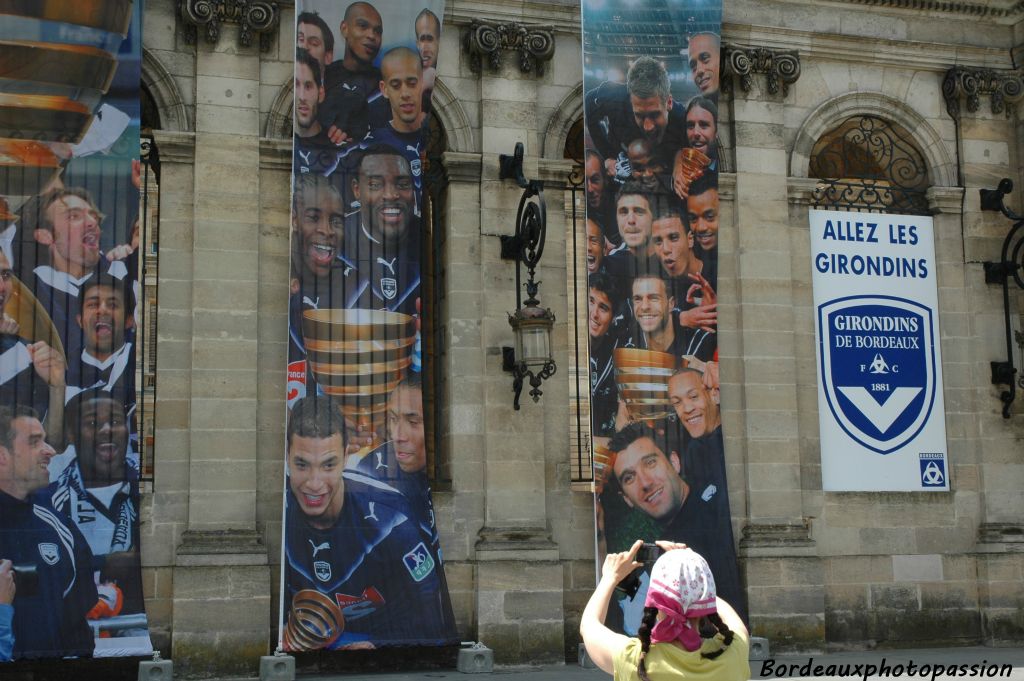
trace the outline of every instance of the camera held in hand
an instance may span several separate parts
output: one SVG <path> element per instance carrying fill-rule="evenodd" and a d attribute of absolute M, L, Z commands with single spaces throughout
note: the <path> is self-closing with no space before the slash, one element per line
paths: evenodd
<path fill-rule="evenodd" d="M 653 543 L 644 542 L 636 554 L 635 560 L 643 564 L 643 567 L 637 568 L 622 580 L 619 583 L 616 588 L 620 589 L 628 595 L 630 599 L 634 599 L 640 587 L 640 575 L 643 570 L 651 566 L 664 552 L 662 548 Z"/>
<path fill-rule="evenodd" d="M 21 564 L 13 564 L 12 569 L 14 576 L 15 587 L 19 596 L 30 597 L 38 595 L 39 586 L 39 579 L 36 565 L 31 563 L 25 563 Z"/>

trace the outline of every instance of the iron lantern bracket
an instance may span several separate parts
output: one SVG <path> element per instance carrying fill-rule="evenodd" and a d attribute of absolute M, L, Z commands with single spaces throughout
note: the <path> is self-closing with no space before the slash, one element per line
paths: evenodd
<path fill-rule="evenodd" d="M 1008 178 L 1003 178 L 999 183 L 997 189 L 980 189 L 980 206 L 982 211 L 998 211 L 1013 223 L 1002 245 L 1001 258 L 998 262 L 984 262 L 985 281 L 989 284 L 1001 284 L 1003 293 L 1004 325 L 1007 361 L 990 361 L 992 385 L 1008 387 L 998 395 L 1002 404 L 1002 416 L 1008 419 L 1016 394 L 1018 369 L 1013 364 L 1013 345 L 1009 288 L 1011 280 L 1024 290 L 1024 218 L 1007 208 L 1004 202 L 1005 196 L 1013 191 L 1013 182 Z"/>
<path fill-rule="evenodd" d="M 543 253 L 546 237 L 546 207 L 542 181 L 526 179 L 523 168 L 524 148 L 523 143 L 517 142 L 512 155 L 499 155 L 499 179 L 511 179 L 524 190 L 520 200 L 516 219 L 515 234 L 501 236 L 501 258 L 516 261 L 516 313 L 508 316 L 514 331 L 518 333 L 517 321 L 524 306 L 538 308 L 540 304 L 538 297 L 540 282 L 535 280 L 536 268 Z M 532 388 L 530 394 L 537 403 L 542 393 L 540 386 L 543 381 L 553 375 L 557 368 L 553 359 L 549 359 L 537 372 L 531 370 L 521 358 L 515 358 L 514 348 L 502 347 L 503 369 L 513 374 L 514 408 L 520 410 L 519 400 L 524 381 L 528 377 Z M 528 275 L 525 287 L 527 299 L 522 301 L 522 265 L 527 265 Z M 551 324 L 555 320 L 551 314 Z"/>

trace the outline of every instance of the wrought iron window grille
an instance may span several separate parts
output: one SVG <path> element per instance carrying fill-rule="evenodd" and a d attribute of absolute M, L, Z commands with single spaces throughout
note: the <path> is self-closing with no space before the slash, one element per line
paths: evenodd
<path fill-rule="evenodd" d="M 927 164 L 923 155 L 915 146 L 909 133 L 897 125 L 872 115 L 851 117 L 821 137 L 812 150 L 809 175 L 821 179 L 812 193 L 812 203 L 819 208 L 870 212 L 930 215 L 926 193 L 929 183 Z"/>

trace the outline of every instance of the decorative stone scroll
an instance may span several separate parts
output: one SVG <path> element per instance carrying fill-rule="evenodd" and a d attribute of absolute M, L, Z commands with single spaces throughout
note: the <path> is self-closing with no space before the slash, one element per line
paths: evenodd
<path fill-rule="evenodd" d="M 725 76 L 738 75 L 742 91 L 749 92 L 752 88 L 754 74 L 766 74 L 769 94 L 777 94 L 781 88 L 783 96 L 788 95 L 788 86 L 796 82 L 801 72 L 799 53 L 795 50 L 777 50 L 761 47 L 745 47 L 726 43 L 722 47 Z M 732 90 L 732 78 L 724 77 L 721 84 L 723 90 Z"/>
<path fill-rule="evenodd" d="M 966 97 L 967 112 L 974 113 L 979 111 L 981 96 L 989 96 L 992 114 L 1004 113 L 1008 119 L 1012 114 L 1016 103 L 1024 97 L 1024 72 L 1017 70 L 1000 70 L 976 68 L 953 67 L 947 71 L 942 88 L 948 114 L 955 119 L 961 116 L 961 98 Z"/>
<path fill-rule="evenodd" d="M 464 49 L 468 53 L 472 70 L 479 75 L 485 57 L 491 70 L 497 72 L 501 67 L 503 50 L 513 50 L 519 53 L 519 70 L 524 74 L 535 73 L 539 76 L 543 75 L 544 65 L 554 56 L 555 44 L 552 26 L 529 26 L 514 22 L 500 23 L 473 19 L 464 36 Z"/>
<path fill-rule="evenodd" d="M 179 12 L 183 24 L 185 41 L 189 44 L 196 44 L 199 26 L 205 26 L 205 36 L 208 43 L 216 44 L 220 36 L 221 23 L 238 23 L 240 28 L 238 41 L 241 46 L 249 47 L 252 43 L 254 33 L 259 34 L 261 51 L 265 52 L 269 50 L 273 36 L 280 21 L 280 10 L 277 2 L 266 0 L 178 0 Z"/>

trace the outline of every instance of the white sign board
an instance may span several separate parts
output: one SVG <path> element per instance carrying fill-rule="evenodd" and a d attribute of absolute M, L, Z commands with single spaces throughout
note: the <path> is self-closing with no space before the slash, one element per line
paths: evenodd
<path fill-rule="evenodd" d="M 823 490 L 828 491 L 949 491 L 949 485 L 942 378 L 933 223 L 931 217 L 810 210 L 815 333 L 817 342 L 818 396 Z"/>

